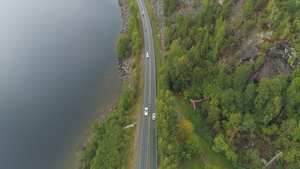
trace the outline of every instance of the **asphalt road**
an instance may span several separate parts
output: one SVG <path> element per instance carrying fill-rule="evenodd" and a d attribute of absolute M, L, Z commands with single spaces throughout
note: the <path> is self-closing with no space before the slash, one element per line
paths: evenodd
<path fill-rule="evenodd" d="M 139 169 L 157 169 L 157 137 L 156 132 L 154 127 L 156 122 L 152 120 L 152 115 L 155 111 L 156 93 L 156 72 L 155 55 L 153 35 L 151 24 L 146 6 L 143 0 L 137 0 L 141 16 L 143 14 L 145 15 L 141 17 L 142 19 L 144 34 L 145 54 L 145 59 L 144 91 L 144 95 L 143 108 L 141 112 L 141 129 L 140 135 L 141 133 L 141 138 L 139 158 L 137 165 Z M 146 117 L 144 111 L 145 107 L 148 107 L 149 109 L 148 115 Z M 149 57 L 147 58 L 146 56 L 148 51 Z"/>

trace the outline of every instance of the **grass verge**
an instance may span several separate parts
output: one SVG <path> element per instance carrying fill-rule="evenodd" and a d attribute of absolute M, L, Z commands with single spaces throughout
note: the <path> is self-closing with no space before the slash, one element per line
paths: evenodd
<path fill-rule="evenodd" d="M 140 56 L 140 59 L 136 59 L 135 62 L 139 62 L 140 68 L 140 72 L 136 72 L 136 73 L 140 73 L 139 78 L 137 82 L 138 84 L 137 95 L 137 99 L 135 109 L 133 113 L 132 113 L 130 117 L 133 121 L 137 122 L 138 121 L 140 116 L 140 112 L 142 108 L 143 103 L 144 80 L 144 70 L 143 65 L 144 61 L 143 57 Z M 138 131 L 139 127 L 138 124 L 140 123 L 137 123 L 136 127 L 133 134 L 132 133 L 133 139 L 131 140 L 130 147 L 130 154 L 128 157 L 128 163 L 126 167 L 128 169 L 133 169 L 136 163 L 136 159 L 137 149 L 136 144 L 138 137 Z M 140 16 L 138 19 L 137 25 L 142 41 L 143 42 L 144 42 L 144 37 L 142 36 L 143 28 L 143 27 Z M 144 43 L 143 43 L 142 43 L 140 48 L 141 54 L 144 53 L 145 53 L 144 47 Z"/>

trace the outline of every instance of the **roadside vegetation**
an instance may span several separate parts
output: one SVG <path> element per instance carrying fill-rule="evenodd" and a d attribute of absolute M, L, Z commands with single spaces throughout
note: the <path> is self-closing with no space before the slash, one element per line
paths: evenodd
<path fill-rule="evenodd" d="M 289 76 L 278 75 L 274 77 L 257 79 L 252 78 L 263 66 L 267 59 L 272 60 L 267 53 L 274 50 L 274 46 L 284 41 L 290 44 L 295 51 L 295 60 L 300 59 L 300 3 L 296 0 L 248 0 L 242 1 L 242 16 L 233 26 L 229 24 L 232 14 L 231 8 L 236 4 L 238 0 L 225 0 L 221 5 L 219 1 L 207 0 L 201 0 L 201 10 L 195 13 L 189 12 L 183 14 L 177 11 L 186 5 L 177 0 L 165 0 L 164 10 L 166 31 L 164 37 L 164 42 L 167 53 L 162 59 L 164 64 L 159 67 L 157 107 L 157 122 L 159 169 L 174 168 L 185 166 L 191 166 L 195 160 L 200 158 L 201 151 L 200 146 L 211 145 L 213 151 L 224 157 L 219 159 L 229 164 L 234 168 L 263 168 L 270 160 L 275 159 L 268 167 L 273 168 L 300 168 L 300 67 L 296 68 Z M 243 64 L 239 59 L 239 54 L 232 53 L 241 46 L 241 39 L 249 37 L 254 29 L 264 32 L 271 32 L 271 36 L 265 38 L 258 46 L 259 56 L 250 64 Z M 184 114 L 187 119 L 182 122 L 178 122 L 176 100 L 174 96 L 179 94 L 187 105 L 190 99 L 205 99 L 200 108 L 193 110 L 187 110 Z M 213 162 L 203 167 L 208 168 L 222 168 L 219 162 Z M 288 64 L 293 64 L 294 60 L 288 60 Z M 241 37 L 239 37 L 237 31 L 241 31 Z M 231 63 L 222 61 L 231 59 Z M 197 2 L 192 8 L 197 8 Z M 277 154 L 279 158 L 274 158 Z"/>
<path fill-rule="evenodd" d="M 119 38 L 117 41 L 116 49 L 117 51 L 118 57 L 123 59 L 127 58 L 133 54 L 134 55 L 140 55 L 140 47 L 142 43 L 141 33 L 139 31 L 137 25 L 138 19 L 137 21 L 138 15 L 138 11 L 139 11 L 137 6 L 136 1 L 132 0 L 127 0 L 129 7 L 130 12 L 131 14 L 128 25 L 128 35 L 124 34 L 125 33 L 120 34 Z"/>
<path fill-rule="evenodd" d="M 126 168 L 131 167 L 134 163 L 130 157 L 133 156 L 131 147 L 136 129 L 136 126 L 125 129 L 124 127 L 135 122 L 136 119 L 134 114 L 136 109 L 140 109 L 140 106 L 135 104 L 141 102 L 142 90 L 141 79 L 143 77 L 140 73 L 142 68 L 142 60 L 140 53 L 142 41 L 141 34 L 142 29 L 138 29 L 138 20 L 137 14 L 138 8 L 136 2 L 133 0 L 128 0 L 131 14 L 128 31 L 128 35 L 121 34 L 117 43 L 117 51 L 120 58 L 125 58 L 134 55 L 134 60 L 131 67 L 131 78 L 128 84 L 124 79 L 122 89 L 122 93 L 116 109 L 109 113 L 106 119 L 100 123 L 96 120 L 92 125 L 93 133 L 84 147 L 84 149 L 78 153 L 80 161 L 77 166 L 81 169 L 97 169 L 120 168 Z"/>

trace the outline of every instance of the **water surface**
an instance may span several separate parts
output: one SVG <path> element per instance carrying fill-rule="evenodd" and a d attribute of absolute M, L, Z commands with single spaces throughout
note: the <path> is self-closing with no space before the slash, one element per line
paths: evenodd
<path fill-rule="evenodd" d="M 107 106 L 117 99 L 121 91 L 121 82 L 118 77 L 115 46 L 121 27 L 121 17 L 120 8 L 116 0 L 45 0 L 41 1 L 31 0 L 1 0 L 0 5 L 0 139 L 0 169 L 66 169 L 75 167 L 76 158 L 75 154 L 83 140 L 88 136 L 93 120 L 100 116 Z"/>

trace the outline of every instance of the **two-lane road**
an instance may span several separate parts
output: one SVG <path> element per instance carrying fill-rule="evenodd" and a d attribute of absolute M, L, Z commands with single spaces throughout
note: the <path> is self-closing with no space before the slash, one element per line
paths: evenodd
<path fill-rule="evenodd" d="M 145 62 L 144 96 L 143 109 L 141 112 L 142 119 L 141 126 L 141 139 L 140 148 L 139 159 L 137 163 L 137 168 L 142 169 L 157 169 L 157 139 L 156 132 L 154 127 L 156 121 L 152 120 L 152 114 L 155 113 L 156 91 L 156 71 L 154 43 L 152 30 L 150 21 L 147 9 L 145 5 L 144 0 L 137 0 L 137 1 L 142 19 L 144 33 L 145 55 Z M 149 110 L 147 117 L 144 112 L 146 106 Z M 147 52 L 148 54 L 149 57 L 147 57 Z"/>

